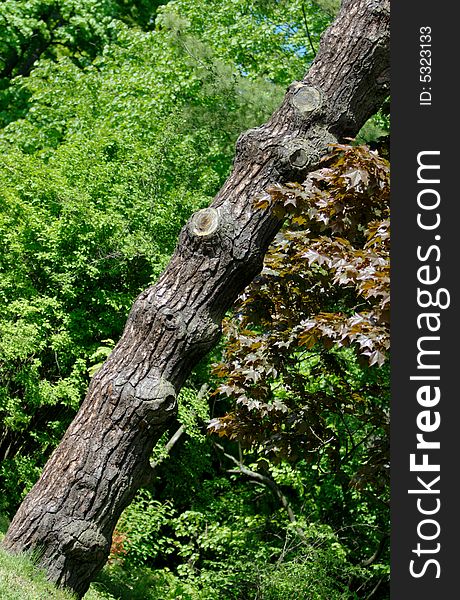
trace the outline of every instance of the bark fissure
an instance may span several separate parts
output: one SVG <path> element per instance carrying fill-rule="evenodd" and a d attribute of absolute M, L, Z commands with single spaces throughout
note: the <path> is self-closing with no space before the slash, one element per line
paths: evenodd
<path fill-rule="evenodd" d="M 217 343 L 221 320 L 241 290 L 260 272 L 265 252 L 282 223 L 271 211 L 253 210 L 254 198 L 271 184 L 293 180 L 301 181 L 319 162 L 332 142 L 356 133 L 368 117 L 374 113 L 388 93 L 389 0 L 348 0 L 335 22 L 323 36 L 318 55 L 304 79 L 289 86 L 283 103 L 266 124 L 248 131 L 238 139 L 232 173 L 210 206 L 194 214 L 182 230 L 177 247 L 169 264 L 157 283 L 140 294 L 132 308 L 122 337 L 106 362 L 93 379 L 80 410 L 45 467 L 41 477 L 24 501 L 12 522 L 2 545 L 13 552 L 33 548 L 41 548 L 41 562 L 52 580 L 82 596 L 106 560 L 114 527 L 121 513 L 151 474 L 149 459 L 154 445 L 176 414 L 178 392 L 197 361 Z"/>

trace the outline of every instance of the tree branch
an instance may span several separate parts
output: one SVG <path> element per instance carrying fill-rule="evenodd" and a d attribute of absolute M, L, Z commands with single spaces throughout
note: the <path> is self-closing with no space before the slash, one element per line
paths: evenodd
<path fill-rule="evenodd" d="M 313 55 L 313 58 L 316 54 L 316 50 L 313 43 L 310 33 L 308 25 L 307 17 L 306 15 L 304 3 L 302 3 L 301 7 L 302 11 L 303 19 L 308 39 Z"/>
<path fill-rule="evenodd" d="M 385 533 L 382 537 L 376 550 L 371 557 L 362 561 L 360 566 L 368 567 L 379 559 L 383 552 L 389 539 L 389 535 Z"/>
<path fill-rule="evenodd" d="M 298 524 L 297 520 L 288 500 L 274 480 L 268 476 L 252 470 L 247 467 L 239 460 L 230 454 L 226 452 L 222 445 L 215 442 L 212 444 L 223 453 L 223 455 L 235 464 L 237 468 L 227 470 L 228 473 L 236 474 L 240 473 L 246 476 L 252 480 L 269 488 L 274 496 L 285 510 L 291 523 L 295 526 L 295 529 L 299 536 L 305 539 L 305 534 Z"/>
<path fill-rule="evenodd" d="M 175 432 L 164 447 L 164 452 L 168 455 L 179 440 L 185 432 L 185 428 L 183 423 Z M 156 461 L 151 461 L 149 465 L 154 472 L 163 461 L 164 457 Z"/>

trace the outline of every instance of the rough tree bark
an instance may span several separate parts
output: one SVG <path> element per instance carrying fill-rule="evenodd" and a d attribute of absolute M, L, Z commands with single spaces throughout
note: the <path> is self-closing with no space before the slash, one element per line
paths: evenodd
<path fill-rule="evenodd" d="M 323 36 L 317 57 L 303 80 L 290 85 L 282 104 L 266 124 L 242 134 L 237 142 L 233 171 L 209 208 L 197 211 L 183 228 L 173 257 L 157 284 L 141 293 L 133 305 L 122 337 L 103 367 L 93 379 L 79 412 L 45 467 L 41 477 L 23 502 L 12 522 L 3 543 L 11 553 L 35 547 L 41 550 L 40 563 L 57 584 L 70 588 L 80 597 L 86 592 L 91 581 L 107 559 L 114 527 L 123 509 L 129 504 L 137 490 L 149 479 L 149 459 L 153 446 L 175 413 L 177 394 L 194 365 L 219 340 L 221 319 L 236 297 L 261 269 L 263 256 L 282 222 L 269 211 L 253 210 L 253 197 L 275 182 L 300 181 L 316 167 L 330 144 L 346 136 L 353 136 L 377 109 L 388 92 L 389 70 L 389 0 L 345 0 L 336 21 Z"/>

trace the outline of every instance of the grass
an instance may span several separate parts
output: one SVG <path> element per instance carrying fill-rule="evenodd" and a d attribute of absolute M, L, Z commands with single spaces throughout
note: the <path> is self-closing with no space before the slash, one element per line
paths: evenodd
<path fill-rule="evenodd" d="M 75 600 L 75 596 L 71 593 L 65 590 L 56 588 L 53 584 L 47 581 L 45 573 L 36 567 L 32 556 L 25 554 L 24 555 L 12 556 L 0 548 L 0 600 Z M 114 596 L 91 587 L 89 591 L 84 595 L 84 600 L 115 600 Z"/>
<path fill-rule="evenodd" d="M 34 556 L 30 554 L 12 555 L 0 548 L 0 600 L 75 600 L 75 596 L 66 590 L 58 589 L 46 579 L 46 574 L 35 565 Z M 115 600 L 114 596 L 92 587 L 84 596 L 84 600 Z M 3 537 L 9 522 L 0 514 L 0 542 Z"/>
<path fill-rule="evenodd" d="M 71 592 L 58 588 L 47 580 L 45 572 L 37 567 L 34 555 L 29 553 L 18 555 L 11 555 L 0 547 L 0 600 L 75 600 L 75 596 Z M 84 600 L 148 600 L 154 598 L 173 598 L 184 597 L 180 594 L 175 594 L 168 574 L 157 574 L 147 569 L 141 569 L 137 572 L 130 572 L 129 582 L 125 571 L 113 565 L 105 567 L 84 597 Z M 8 520 L 0 513 L 0 543 L 3 538 L 9 524 Z"/>
<path fill-rule="evenodd" d="M 34 555 L 26 554 L 12 556 L 0 547 L 0 600 L 75 600 L 75 596 L 68 591 L 57 588 L 46 579 L 46 574 L 34 564 Z M 173 598 L 191 598 L 180 593 L 175 594 L 170 581 L 147 570 L 133 574 L 132 581 L 126 582 L 126 574 L 121 570 L 106 567 L 99 576 L 97 581 L 91 584 L 89 591 L 84 595 L 84 600 L 145 600 L 161 598 L 165 600 Z"/>

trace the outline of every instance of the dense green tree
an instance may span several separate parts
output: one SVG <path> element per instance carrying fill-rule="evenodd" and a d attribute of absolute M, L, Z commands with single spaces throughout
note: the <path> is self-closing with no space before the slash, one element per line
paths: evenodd
<path fill-rule="evenodd" d="M 56 60 L 63 56 L 68 56 L 79 65 L 87 65 L 100 53 L 104 45 L 111 42 L 117 20 L 148 30 L 154 28 L 157 8 L 165 1 L 157 0 L 136 0 L 128 2 L 124 0 L 28 0 L 24 1 L 12 0 L 3 0 L 0 15 L 2 25 L 0 39 L 0 78 L 5 84 L 14 76 L 28 76 L 41 58 Z"/>

